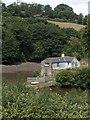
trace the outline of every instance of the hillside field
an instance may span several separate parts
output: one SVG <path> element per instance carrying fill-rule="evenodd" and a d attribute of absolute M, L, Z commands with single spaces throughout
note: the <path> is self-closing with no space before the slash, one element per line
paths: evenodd
<path fill-rule="evenodd" d="M 73 28 L 78 31 L 85 27 L 85 25 L 82 25 L 74 23 L 61 22 L 57 22 L 48 20 L 49 23 L 53 23 L 53 24 L 57 25 L 62 28 Z"/>

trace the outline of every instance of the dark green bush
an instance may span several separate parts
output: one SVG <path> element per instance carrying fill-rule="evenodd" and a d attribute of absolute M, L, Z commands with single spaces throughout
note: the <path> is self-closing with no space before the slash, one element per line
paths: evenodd
<path fill-rule="evenodd" d="M 90 88 L 89 85 L 90 87 L 90 77 L 89 72 L 90 74 L 90 68 L 88 66 L 87 68 L 85 67 L 80 69 L 79 68 L 79 73 L 77 75 L 77 79 L 76 77 L 78 86 L 80 86 L 86 88 Z"/>
<path fill-rule="evenodd" d="M 56 77 L 56 81 L 59 82 L 60 82 L 61 85 L 70 85 L 70 81 L 72 84 L 74 81 L 74 75 L 73 71 L 69 70 L 62 70 L 58 73 L 57 73 Z"/>
<path fill-rule="evenodd" d="M 83 67 L 79 68 L 68 70 L 69 69 L 65 70 L 61 70 L 57 73 L 55 77 L 57 82 L 59 82 L 61 86 L 67 86 L 67 85 L 75 87 L 90 88 L 89 85 L 90 87 L 90 82 L 89 77 L 90 79 L 89 71 L 90 73 L 90 68 L 86 67 Z"/>

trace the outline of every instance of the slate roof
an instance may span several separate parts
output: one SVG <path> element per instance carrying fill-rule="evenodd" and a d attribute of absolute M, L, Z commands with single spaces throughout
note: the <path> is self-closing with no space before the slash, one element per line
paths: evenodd
<path fill-rule="evenodd" d="M 44 62 L 47 63 L 51 63 L 49 62 L 54 63 L 59 63 L 68 62 L 72 62 L 74 58 L 75 57 L 66 56 L 64 57 L 50 57 L 45 59 Z"/>

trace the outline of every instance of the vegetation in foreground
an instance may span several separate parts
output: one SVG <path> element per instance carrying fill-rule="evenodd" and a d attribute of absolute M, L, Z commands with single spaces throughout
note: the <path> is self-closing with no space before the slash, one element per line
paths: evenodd
<path fill-rule="evenodd" d="M 46 89 L 42 91 L 35 90 L 35 89 L 29 86 L 26 86 L 26 84 L 21 84 L 22 83 L 12 86 L 4 84 L 3 85 L 3 107 L 2 111 L 3 117 L 4 120 L 10 119 L 10 120 L 14 119 L 29 118 L 29 119 L 34 118 L 42 119 L 43 118 L 50 118 L 48 119 L 57 118 L 88 118 L 88 91 L 79 92 L 77 93 L 76 91 L 72 91 L 69 93 L 67 93 L 63 96 L 59 95 L 61 94 L 54 93 L 51 91 L 46 90 Z"/>

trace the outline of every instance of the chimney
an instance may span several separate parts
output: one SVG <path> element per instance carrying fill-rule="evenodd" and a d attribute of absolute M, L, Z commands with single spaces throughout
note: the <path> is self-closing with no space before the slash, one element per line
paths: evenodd
<path fill-rule="evenodd" d="M 64 57 L 65 56 L 63 52 L 61 55 L 61 57 Z"/>

